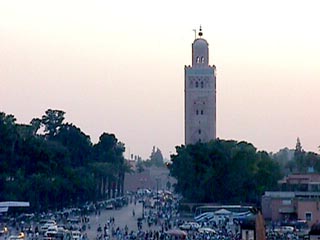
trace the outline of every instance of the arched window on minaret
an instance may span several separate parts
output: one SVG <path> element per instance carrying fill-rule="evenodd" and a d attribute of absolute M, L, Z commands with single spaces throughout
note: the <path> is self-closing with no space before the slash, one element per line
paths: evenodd
<path fill-rule="evenodd" d="M 204 57 L 201 57 L 201 63 L 204 63 L 205 62 L 204 59 L 205 61 Z"/>
<path fill-rule="evenodd" d="M 200 57 L 198 57 L 200 56 L 196 57 L 196 63 L 200 63 Z"/>

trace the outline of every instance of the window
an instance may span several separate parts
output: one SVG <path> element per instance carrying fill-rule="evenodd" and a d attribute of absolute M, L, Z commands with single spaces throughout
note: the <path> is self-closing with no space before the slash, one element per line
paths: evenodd
<path fill-rule="evenodd" d="M 201 57 L 201 63 L 204 63 L 204 57 Z"/>
<path fill-rule="evenodd" d="M 201 115 L 205 114 L 204 113 L 203 109 L 202 111 L 201 109 Z"/>
<path fill-rule="evenodd" d="M 199 83 L 197 81 L 196 83 L 196 88 L 200 87 L 199 86 Z"/>
<path fill-rule="evenodd" d="M 196 115 L 200 114 L 199 113 L 198 109 L 197 111 L 196 109 Z"/>
<path fill-rule="evenodd" d="M 201 88 L 204 88 L 204 84 L 205 83 L 201 82 Z"/>
<path fill-rule="evenodd" d="M 201 133 L 201 129 L 198 130 L 199 136 Z"/>
<path fill-rule="evenodd" d="M 305 219 L 308 221 L 312 221 L 312 213 L 310 212 L 306 212 L 305 215 Z"/>
<path fill-rule="evenodd" d="M 196 57 L 196 63 L 200 63 L 200 57 Z"/>

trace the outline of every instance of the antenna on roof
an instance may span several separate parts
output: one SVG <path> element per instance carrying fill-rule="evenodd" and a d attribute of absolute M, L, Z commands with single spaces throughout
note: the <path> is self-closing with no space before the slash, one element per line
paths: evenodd
<path fill-rule="evenodd" d="M 193 30 L 195 34 L 195 40 L 197 36 L 196 29 L 193 29 Z"/>

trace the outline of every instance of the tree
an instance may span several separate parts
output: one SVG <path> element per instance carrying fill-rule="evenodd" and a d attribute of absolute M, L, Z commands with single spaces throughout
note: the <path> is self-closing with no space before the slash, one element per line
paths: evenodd
<path fill-rule="evenodd" d="M 280 171 L 280 166 L 274 161 L 270 157 L 267 153 L 257 151 L 252 144 L 244 142 L 238 142 L 231 140 L 227 141 L 219 139 L 208 143 L 199 143 L 192 145 L 176 147 L 177 154 L 171 156 L 172 163 L 170 167 L 170 174 L 177 179 L 177 184 L 174 186 L 176 191 L 182 194 L 187 201 L 198 202 L 215 202 L 233 204 L 241 202 L 252 203 L 257 203 L 263 191 L 275 188 L 277 181 L 281 178 Z"/>
<path fill-rule="evenodd" d="M 58 142 L 67 148 L 70 158 L 72 168 L 73 167 L 81 167 L 85 165 L 88 160 L 91 153 L 92 144 L 89 136 L 85 135 L 81 130 L 81 129 L 77 127 L 72 124 L 66 123 L 68 124 L 62 124 L 60 128 L 58 133 L 55 135 L 54 140 Z"/>
<path fill-rule="evenodd" d="M 107 197 L 115 197 L 116 190 L 118 189 L 117 193 L 119 194 L 123 191 L 124 171 L 126 171 L 125 162 L 123 155 L 125 149 L 124 144 L 118 141 L 114 134 L 103 133 L 99 138 L 99 142 L 93 146 L 93 153 L 92 158 L 95 166 L 99 166 L 100 163 L 105 164 L 100 167 L 106 170 L 101 172 L 96 171 L 96 175 L 97 185 L 101 187 L 98 188 L 98 198 L 105 197 L 105 193 L 107 192 Z"/>
<path fill-rule="evenodd" d="M 305 153 L 302 147 L 299 137 L 297 139 L 294 155 L 294 159 L 297 167 L 298 172 L 302 173 L 307 171 L 307 168 L 304 156 L 305 156 Z"/>
<path fill-rule="evenodd" d="M 2 154 L 8 154 L 7 157 L 13 157 L 17 140 L 18 138 L 18 134 L 15 122 L 16 120 L 14 116 L 10 114 L 8 115 L 2 112 L 0 112 L 0 159 Z"/>
<path fill-rule="evenodd" d="M 124 144 L 118 141 L 114 134 L 103 133 L 100 137 L 99 142 L 93 146 L 88 135 L 82 132 L 81 129 L 69 123 L 64 123 L 64 111 L 48 109 L 41 119 L 34 118 L 30 124 L 16 124 L 14 116 L 0 112 L 0 201 L 6 201 L 19 200 L 31 202 L 31 211 L 45 211 L 49 209 L 58 209 L 80 203 L 123 194 L 124 173 L 130 170 L 124 159 L 123 154 L 125 149 Z M 41 124 L 44 129 L 45 136 L 38 133 Z"/>
<path fill-rule="evenodd" d="M 45 127 L 45 131 L 44 131 L 47 137 L 50 139 L 56 135 L 61 127 L 64 119 L 64 116 L 65 112 L 60 110 L 56 110 L 48 109 L 42 117 L 41 122 Z"/>
<path fill-rule="evenodd" d="M 42 120 L 38 118 L 33 118 L 30 123 L 30 124 L 32 128 L 32 132 L 33 136 L 37 136 L 36 135 L 41 126 Z"/>
<path fill-rule="evenodd" d="M 158 167 L 160 167 L 164 166 L 163 156 L 161 151 L 160 149 L 155 147 L 154 145 L 150 156 L 150 165 L 154 165 Z"/>

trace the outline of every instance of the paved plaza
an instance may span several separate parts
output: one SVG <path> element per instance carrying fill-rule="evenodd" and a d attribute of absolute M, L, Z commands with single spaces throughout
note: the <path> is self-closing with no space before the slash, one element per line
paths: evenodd
<path fill-rule="evenodd" d="M 128 204 L 128 205 L 116 210 L 104 210 L 106 209 L 101 210 L 100 215 L 92 214 L 89 216 L 90 220 L 90 229 L 86 229 L 87 236 L 89 240 L 94 240 L 97 236 L 97 230 L 99 226 L 104 227 L 111 218 L 115 218 L 114 226 L 115 230 L 118 226 L 120 229 L 124 229 L 126 225 L 129 231 L 138 231 L 137 219 L 142 217 L 142 203 L 137 202 L 136 204 L 132 203 Z M 145 222 L 143 221 L 142 230 L 160 230 L 159 226 L 153 226 L 149 228 Z M 133 211 L 135 212 L 134 217 L 133 215 Z"/>

